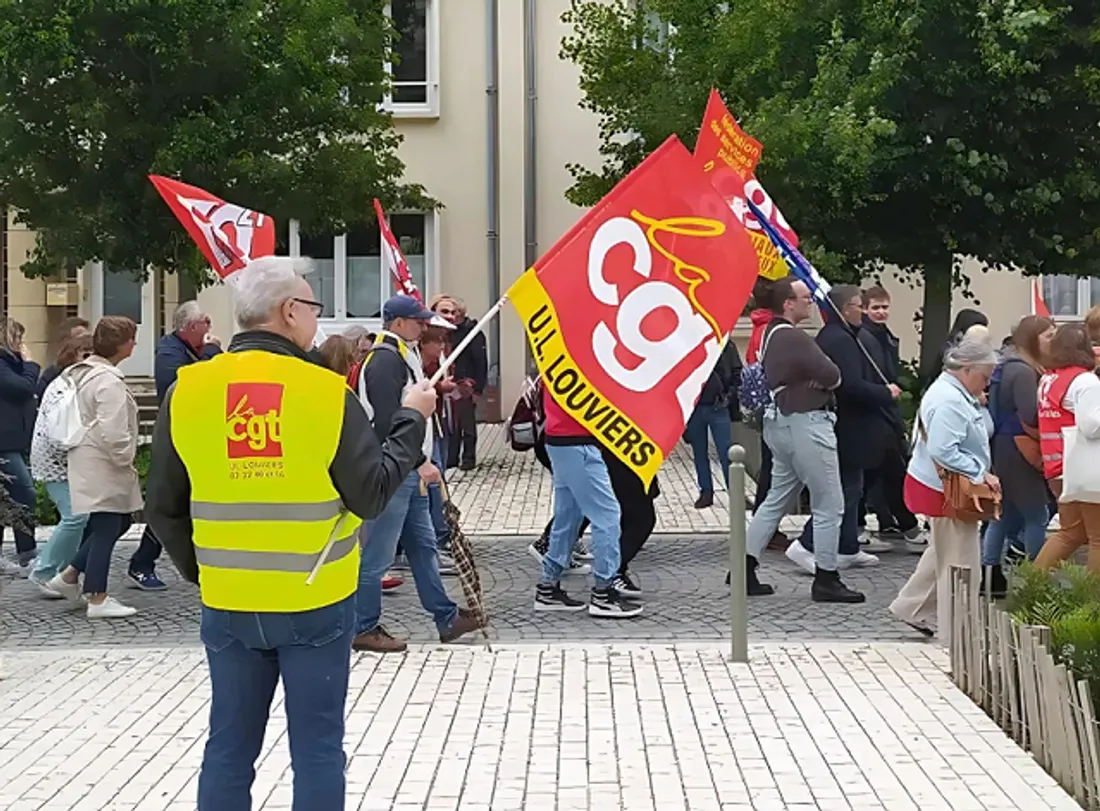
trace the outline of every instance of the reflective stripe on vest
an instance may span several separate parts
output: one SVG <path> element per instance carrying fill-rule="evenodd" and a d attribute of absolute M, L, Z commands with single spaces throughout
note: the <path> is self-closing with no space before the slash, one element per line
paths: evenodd
<path fill-rule="evenodd" d="M 321 521 L 338 518 L 344 510 L 341 499 L 315 503 L 222 503 L 191 500 L 191 518 L 197 520 L 222 521 L 273 521 L 306 522 Z"/>
<path fill-rule="evenodd" d="M 196 558 L 200 566 L 207 566 L 225 569 L 237 569 L 259 571 L 296 572 L 309 575 L 317 563 L 319 555 L 287 552 L 265 552 L 203 548 L 196 548 Z M 335 542 L 326 558 L 326 564 L 340 560 L 353 552 L 358 543 L 358 531 L 350 536 Z"/>
<path fill-rule="evenodd" d="M 191 514 L 202 601 L 209 608 L 246 612 L 302 612 L 330 605 L 353 595 L 358 583 L 360 519 L 346 511 L 328 472 L 339 445 L 348 390 L 341 376 L 299 358 L 262 351 L 230 352 L 181 369 L 170 403 L 171 440 L 188 473 L 191 489 Z"/>

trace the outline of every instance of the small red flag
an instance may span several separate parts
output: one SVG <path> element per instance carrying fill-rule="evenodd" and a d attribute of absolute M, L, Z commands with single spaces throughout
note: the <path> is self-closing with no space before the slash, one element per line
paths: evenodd
<path fill-rule="evenodd" d="M 223 280 L 252 260 L 275 253 L 275 221 L 268 215 L 227 202 L 204 190 L 163 176 L 150 175 L 149 179 L 192 238 L 210 264 Z"/>
<path fill-rule="evenodd" d="M 396 289 L 399 293 L 413 297 L 419 302 L 423 303 L 423 299 L 412 278 L 407 262 L 387 221 L 382 207 L 378 199 L 374 198 L 373 203 L 379 226 L 382 240 L 382 259 L 385 266 L 393 277 Z"/>
<path fill-rule="evenodd" d="M 1051 317 L 1049 310 L 1042 296 L 1042 291 L 1039 279 L 1033 279 L 1032 286 L 1033 312 L 1034 315 L 1047 318 Z"/>

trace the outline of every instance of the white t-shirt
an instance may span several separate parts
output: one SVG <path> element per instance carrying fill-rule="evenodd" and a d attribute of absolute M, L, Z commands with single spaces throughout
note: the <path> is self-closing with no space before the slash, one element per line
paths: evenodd
<path fill-rule="evenodd" d="M 1063 407 L 1076 414 L 1082 397 L 1091 390 L 1100 390 L 1100 378 L 1094 372 L 1086 372 L 1078 375 L 1070 384 L 1063 399 Z"/>
<path fill-rule="evenodd" d="M 1078 375 L 1070 384 L 1063 399 L 1063 407 L 1074 413 L 1076 426 L 1083 435 L 1091 439 L 1100 439 L 1100 378 L 1094 372 L 1085 372 Z"/>

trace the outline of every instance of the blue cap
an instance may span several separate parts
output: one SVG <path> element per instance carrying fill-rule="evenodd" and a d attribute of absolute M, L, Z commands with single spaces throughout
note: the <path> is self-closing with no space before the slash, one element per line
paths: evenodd
<path fill-rule="evenodd" d="M 404 295 L 395 295 L 385 302 L 382 309 L 382 317 L 383 323 L 389 323 L 398 318 L 411 319 L 415 320 L 430 321 L 436 314 L 427 309 L 413 297 Z"/>

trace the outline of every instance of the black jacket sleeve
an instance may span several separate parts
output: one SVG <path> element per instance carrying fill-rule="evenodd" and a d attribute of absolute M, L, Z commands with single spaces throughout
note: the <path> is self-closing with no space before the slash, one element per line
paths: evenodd
<path fill-rule="evenodd" d="M 176 380 L 180 368 L 189 364 L 190 360 L 186 351 L 178 340 L 164 340 L 158 348 L 155 359 L 154 377 L 158 400 L 163 402 L 166 397 L 168 390 Z"/>
<path fill-rule="evenodd" d="M 398 353 L 376 348 L 371 354 L 368 361 L 363 365 L 361 374 L 365 376 L 365 386 L 367 398 L 373 410 L 373 428 L 378 443 L 383 443 L 390 434 L 391 424 L 395 415 L 400 408 L 404 390 L 409 374 L 408 368 Z"/>
<path fill-rule="evenodd" d="M 471 357 L 473 370 L 474 390 L 478 395 L 482 394 L 487 384 L 488 367 L 486 338 L 483 332 L 475 336 L 467 350 L 471 353 Z"/>
<path fill-rule="evenodd" d="M 12 402 L 20 403 L 32 398 L 36 395 L 40 366 L 33 362 L 19 359 L 12 365 L 6 362 L 0 362 L 0 396 Z"/>
<path fill-rule="evenodd" d="M 391 415 L 388 435 L 380 442 L 355 394 L 348 390 L 340 442 L 329 470 L 333 483 L 347 508 L 363 520 L 375 519 L 383 510 L 394 493 L 407 476 L 417 467 L 422 456 L 422 445 L 427 425 L 422 415 L 415 410 L 399 407 Z"/>
<path fill-rule="evenodd" d="M 170 423 L 170 407 L 174 387 L 174 383 L 167 391 L 155 424 L 144 511 L 146 521 L 156 537 L 170 557 L 183 578 L 193 583 L 198 583 L 198 568 L 193 541 L 190 507 L 191 489 L 189 475 L 172 442 Z"/>
<path fill-rule="evenodd" d="M 859 405 L 890 407 L 893 402 L 893 398 L 885 383 L 868 381 L 864 370 L 870 366 L 854 335 L 847 331 L 844 335 L 835 334 L 827 341 L 822 341 L 822 348 L 841 371 L 841 383 L 837 391 L 838 400 L 845 400 Z"/>

